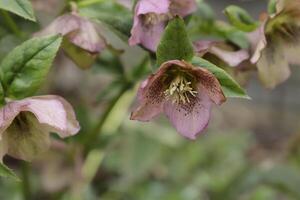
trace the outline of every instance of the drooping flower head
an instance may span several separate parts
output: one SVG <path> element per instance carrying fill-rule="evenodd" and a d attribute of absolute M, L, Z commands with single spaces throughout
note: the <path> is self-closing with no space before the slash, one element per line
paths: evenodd
<path fill-rule="evenodd" d="M 62 98 L 57 96 L 47 95 L 49 96 L 38 96 L 10 102 L 0 109 L 0 158 L 7 154 L 16 158 L 29 161 L 33 159 L 33 157 L 47 149 L 50 143 L 49 133 L 54 132 L 63 138 L 74 135 L 78 132 L 80 128 L 75 116 L 72 106 Z"/>
<path fill-rule="evenodd" d="M 198 56 L 202 57 L 206 55 L 206 54 L 210 54 L 215 56 L 224 62 L 229 66 L 232 67 L 236 67 L 244 61 L 248 59 L 249 59 L 249 55 L 248 51 L 244 49 L 240 49 L 236 50 L 231 46 L 230 45 L 223 42 L 217 41 L 202 40 L 194 42 L 194 48 Z"/>
<path fill-rule="evenodd" d="M 96 28 L 92 22 L 85 18 L 78 15 L 76 10 L 69 14 L 65 14 L 61 16 L 56 19 L 44 29 L 34 35 L 41 36 L 55 34 L 60 34 L 65 36 L 64 45 L 63 47 L 66 52 L 72 59 L 76 63 L 83 68 L 87 68 L 92 62 L 85 63 L 81 61 L 83 58 L 78 59 L 79 55 L 77 54 L 81 53 L 80 56 L 85 56 L 84 59 L 88 59 L 93 60 L 97 54 L 101 52 L 106 46 L 106 42 L 98 33 Z M 72 48 L 72 44 L 76 49 Z"/>
<path fill-rule="evenodd" d="M 148 121 L 152 119 L 163 111 L 180 134 L 190 139 L 195 139 L 198 134 L 206 128 L 210 118 L 210 112 L 212 103 L 219 105 L 225 101 L 225 97 L 218 81 L 212 73 L 205 69 L 200 67 L 196 67 L 184 61 L 172 60 L 162 64 L 157 72 L 149 77 L 141 85 L 138 92 L 138 98 L 141 105 L 131 114 L 131 120 Z"/>
<path fill-rule="evenodd" d="M 129 40 L 129 44 L 132 45 L 142 44 L 146 48 L 152 51 L 155 51 L 157 47 L 166 25 L 168 21 L 177 15 L 183 17 L 187 16 L 196 10 L 197 6 L 195 0 L 159 0 L 161 1 L 153 0 L 139 0 L 135 8 L 134 19 L 134 23 L 131 32 L 131 36 Z"/>
<path fill-rule="evenodd" d="M 250 35 L 250 40 L 252 43 L 254 53 L 251 59 L 251 63 L 256 63 L 261 81 L 268 88 L 273 88 L 287 79 L 290 75 L 290 71 L 289 64 L 300 64 L 300 58 L 298 54 L 300 50 L 300 0 L 277 0 L 277 12 L 264 21 L 259 29 Z"/>

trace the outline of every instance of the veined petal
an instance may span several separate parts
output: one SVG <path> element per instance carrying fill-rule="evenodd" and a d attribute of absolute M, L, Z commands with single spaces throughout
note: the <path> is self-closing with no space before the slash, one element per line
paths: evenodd
<path fill-rule="evenodd" d="M 190 103 L 186 104 L 180 104 L 172 103 L 172 101 L 167 101 L 164 105 L 164 111 L 166 115 L 170 121 L 179 133 L 185 137 L 194 140 L 198 134 L 202 132 L 207 126 L 210 118 L 210 114 L 212 102 L 206 91 L 203 87 L 199 87 L 198 93 L 196 97 L 192 98 Z"/>
<path fill-rule="evenodd" d="M 162 112 L 162 108 L 164 100 L 164 98 L 162 80 L 158 77 L 154 75 L 151 75 L 148 79 L 141 83 L 141 84 L 138 91 L 138 99 L 140 103 L 140 106 L 133 112 L 132 113 L 130 118 L 131 120 L 148 121 L 152 119 Z"/>
<path fill-rule="evenodd" d="M 47 127 L 49 131 L 55 132 L 61 137 L 66 137 L 71 136 L 76 134 L 80 129 L 79 123 L 77 122 L 76 117 L 71 105 L 61 97 L 52 95 L 45 96 L 38 96 L 25 99 L 28 104 L 26 108 L 22 111 L 28 111 L 33 113 L 36 117 L 39 122 Z"/>
<path fill-rule="evenodd" d="M 160 14 L 167 14 L 169 10 L 169 6 L 170 2 L 169 0 L 163 0 L 159 1 L 155 0 L 139 0 L 135 8 L 134 18 L 134 22 L 133 26 L 131 30 L 131 36 L 129 40 L 129 44 L 131 45 L 142 44 L 147 48 L 152 51 L 155 51 L 157 47 L 165 27 L 165 23 L 166 22 L 162 21 L 153 25 L 145 26 L 143 23 L 142 19 L 143 15 L 145 15 L 151 13 L 159 15 Z"/>
<path fill-rule="evenodd" d="M 41 36 L 39 35 L 61 34 L 67 37 L 73 44 L 83 49 L 92 53 L 97 53 L 103 50 L 106 45 L 105 40 L 99 36 L 92 22 L 76 14 L 66 14 L 59 17 L 55 20 L 43 30 L 34 35 Z"/>
<path fill-rule="evenodd" d="M 210 51 L 210 52 L 218 57 L 222 60 L 226 62 L 229 66 L 234 67 L 238 66 L 240 64 L 244 61 L 248 59 L 249 58 L 249 54 L 248 51 L 243 49 L 238 51 L 227 51 L 216 47 L 212 47 Z"/>
<path fill-rule="evenodd" d="M 106 46 L 106 41 L 101 37 L 99 35 L 93 23 L 88 20 L 84 18 L 80 18 L 80 28 L 78 31 L 72 32 L 67 35 L 71 42 L 78 46 L 79 47 L 88 51 L 91 53 L 98 53 L 102 51 Z"/>
<path fill-rule="evenodd" d="M 77 16 L 70 14 L 66 14 L 57 18 L 45 28 L 34 35 L 38 35 L 37 36 L 43 35 L 60 34 L 65 35 L 71 32 L 79 30 L 81 25 L 80 20 Z"/>
<path fill-rule="evenodd" d="M 226 101 L 226 98 L 223 92 L 220 84 L 216 77 L 209 71 L 205 69 L 200 66 L 201 67 L 194 68 L 193 71 L 198 80 L 197 81 L 203 86 L 203 90 L 207 90 L 206 91 L 208 95 L 215 104 L 219 105 Z"/>
<path fill-rule="evenodd" d="M 168 12 L 169 10 L 170 0 L 158 0 L 160 1 L 154 0 L 139 0 L 136 6 L 135 15 L 139 15 L 143 14 L 152 13 L 163 14 Z"/>
<path fill-rule="evenodd" d="M 138 24 L 132 28 L 131 32 L 131 36 L 129 40 L 129 43 L 131 46 L 136 45 L 140 43 L 144 45 L 143 46 L 152 51 L 155 52 L 160 41 L 160 39 L 164 31 L 165 26 L 165 22 L 161 22 L 157 24 L 152 26 L 146 27 L 143 26 L 139 20 L 138 23 Z"/>
<path fill-rule="evenodd" d="M 10 125 L 13 121 L 14 119 L 20 112 L 22 110 L 28 105 L 28 103 L 24 101 L 14 101 L 7 103 L 5 106 L 0 109 L 0 141 L 2 137 L 2 135 L 5 131 Z"/>
<path fill-rule="evenodd" d="M 227 64 L 232 67 L 236 67 L 237 66 L 249 58 L 249 54 L 247 50 L 242 49 L 237 51 L 232 51 L 223 49 L 217 46 L 220 44 L 226 45 L 225 44 L 215 41 L 203 41 L 199 40 L 201 41 L 194 42 L 194 48 L 198 55 L 198 56 L 203 57 L 206 53 L 210 53 L 216 56 Z"/>

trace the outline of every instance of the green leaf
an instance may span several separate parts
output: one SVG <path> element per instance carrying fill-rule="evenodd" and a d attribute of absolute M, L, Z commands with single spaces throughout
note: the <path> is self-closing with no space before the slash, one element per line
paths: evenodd
<path fill-rule="evenodd" d="M 241 30 L 246 32 L 250 32 L 255 30 L 258 27 L 259 23 L 254 20 L 248 13 L 248 12 L 241 8 L 237 6 L 231 5 L 232 6 L 228 6 L 225 10 L 225 14 L 232 25 Z"/>
<path fill-rule="evenodd" d="M 10 169 L 2 163 L 0 161 L 0 175 L 1 177 L 14 179 L 16 181 L 20 181 L 19 177 Z"/>
<path fill-rule="evenodd" d="M 276 13 L 276 8 L 277 0 L 269 0 L 268 7 L 268 13 L 271 15 Z"/>
<path fill-rule="evenodd" d="M 181 17 L 177 17 L 172 20 L 171 20 L 166 28 L 166 29 L 158 47 L 157 52 L 157 66 L 159 66 L 164 62 L 170 60 L 175 60 L 173 59 L 189 61 L 193 58 L 194 52 L 193 47 L 188 37 L 183 19 L 179 18 Z"/>
<path fill-rule="evenodd" d="M 195 56 L 192 62 L 195 66 L 197 66 L 205 68 L 214 74 L 215 76 L 219 81 L 222 87 L 224 93 L 226 97 L 241 98 L 243 98 L 250 99 L 250 98 L 238 83 L 228 74 L 222 69 L 218 67 L 206 60 Z"/>
<path fill-rule="evenodd" d="M 36 21 L 33 10 L 31 4 L 28 0 L 0 0 L 0 8 L 11 12 L 20 16 L 24 18 L 32 21 Z"/>
<path fill-rule="evenodd" d="M 1 81 L 4 91 L 6 97 L 17 98 L 23 98 L 34 94 L 46 77 L 51 65 L 58 50 L 62 40 L 61 36 L 55 36 L 36 38 L 30 39 L 14 49 L 5 57 L 0 65 L 0 77 Z"/>

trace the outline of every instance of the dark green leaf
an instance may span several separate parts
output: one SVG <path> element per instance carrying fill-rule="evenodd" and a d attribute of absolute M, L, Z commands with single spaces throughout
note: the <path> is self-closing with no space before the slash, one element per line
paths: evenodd
<path fill-rule="evenodd" d="M 232 25 L 241 30 L 247 32 L 249 32 L 253 31 L 258 27 L 259 23 L 254 20 L 245 10 L 237 6 L 231 5 L 232 6 L 228 6 L 225 10 L 225 14 Z"/>
<path fill-rule="evenodd" d="M 202 67 L 207 69 L 215 75 L 215 76 L 219 81 L 222 87 L 224 93 L 226 97 L 230 97 L 243 98 L 250 99 L 250 98 L 237 82 L 228 74 L 222 69 L 218 67 L 206 60 L 198 57 L 194 57 L 192 63 L 196 66 Z"/>
<path fill-rule="evenodd" d="M 176 17 L 175 19 L 171 20 L 166 28 L 166 29 L 158 47 L 157 52 L 157 66 L 160 66 L 163 62 L 176 59 L 179 60 L 184 60 L 188 61 L 192 59 L 194 54 L 193 46 L 192 45 L 188 37 L 183 19 L 179 18 L 181 17 Z"/>
<path fill-rule="evenodd" d="M 10 169 L 2 163 L 0 161 L 0 176 L 2 177 L 9 178 L 13 179 L 17 181 L 21 181 L 20 180 L 16 174 Z"/>
<path fill-rule="evenodd" d="M 24 18 L 32 21 L 36 21 L 33 10 L 31 4 L 28 0 L 0 0 L 0 8 L 11 12 L 20 16 Z"/>
<path fill-rule="evenodd" d="M 14 49 L 4 58 L 0 66 L 0 77 L 2 85 L 4 90 L 5 96 L 15 98 L 23 98 L 30 95 L 34 94 L 44 80 L 49 70 L 55 56 L 59 48 L 61 41 L 61 37 L 56 35 L 56 36 L 37 38 L 30 39 Z"/>

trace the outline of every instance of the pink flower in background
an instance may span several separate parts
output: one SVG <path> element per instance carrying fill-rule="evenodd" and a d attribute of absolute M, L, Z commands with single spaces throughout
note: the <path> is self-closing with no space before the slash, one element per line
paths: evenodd
<path fill-rule="evenodd" d="M 243 49 L 237 50 L 235 50 L 229 45 L 224 42 L 212 41 L 205 40 L 202 40 L 194 42 L 194 48 L 198 56 L 202 57 L 206 54 L 209 53 L 215 56 L 224 62 L 229 66 L 232 67 L 236 67 L 244 61 L 248 59 L 249 59 L 249 55 L 248 50 Z"/>
<path fill-rule="evenodd" d="M 156 51 L 159 42 L 168 21 L 174 16 L 178 15 L 184 17 L 190 14 L 196 10 L 197 6 L 195 0 L 159 0 L 161 1 L 153 0 L 139 0 L 135 8 L 134 19 L 134 23 L 131 32 L 131 36 L 129 40 L 129 44 L 132 45 L 142 44 L 146 48 L 152 51 Z"/>
<path fill-rule="evenodd" d="M 249 39 L 252 45 L 253 54 L 251 60 L 251 62 L 256 64 L 257 66 L 259 77 L 265 87 L 272 89 L 281 83 L 287 80 L 291 74 L 289 64 L 300 64 L 300 59 L 299 55 L 300 47 L 300 0 L 279 0 L 277 3 L 277 12 L 263 21 L 262 25 L 254 32 L 249 35 Z"/>
<path fill-rule="evenodd" d="M 65 14 L 61 16 L 56 19 L 49 25 L 44 29 L 35 35 L 42 35 L 61 34 L 67 38 L 70 42 L 79 47 L 91 53 L 98 53 L 104 49 L 106 45 L 104 39 L 100 37 L 97 31 L 92 22 L 84 18 L 74 12 L 71 14 Z"/>
<path fill-rule="evenodd" d="M 212 73 L 205 69 L 200 67 L 196 67 L 184 61 L 172 60 L 162 64 L 159 69 L 158 72 L 152 75 L 141 84 L 138 93 L 138 98 L 141 105 L 131 114 L 131 120 L 148 121 L 152 119 L 162 112 L 164 112 L 179 133 L 190 139 L 196 139 L 196 136 L 205 129 L 209 121 L 212 103 L 219 105 L 223 103 L 226 99 L 223 93 L 220 85 L 218 81 Z"/>
<path fill-rule="evenodd" d="M 50 143 L 49 133 L 54 132 L 63 138 L 74 135 L 80 130 L 80 127 L 73 110 L 72 106 L 62 98 L 57 96 L 48 95 L 46 96 L 39 96 L 27 98 L 22 100 L 12 101 L 5 105 L 0 111 L 0 158 L 7 154 L 16 158 L 30 161 L 38 154 L 42 152 L 48 148 Z"/>

